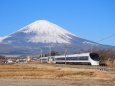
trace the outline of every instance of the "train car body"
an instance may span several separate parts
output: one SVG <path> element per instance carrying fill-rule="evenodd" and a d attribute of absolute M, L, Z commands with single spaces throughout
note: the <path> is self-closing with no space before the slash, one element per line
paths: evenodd
<path fill-rule="evenodd" d="M 48 57 L 42 57 L 38 60 L 42 63 L 49 63 L 49 61 Z"/>
<path fill-rule="evenodd" d="M 50 63 L 50 61 L 53 61 L 53 63 L 65 63 L 69 64 L 70 63 L 74 63 L 75 64 L 76 63 L 85 64 L 83 63 L 88 64 L 95 65 L 99 65 L 100 59 L 99 55 L 96 53 L 83 53 L 79 54 L 75 54 L 67 55 L 55 56 L 51 56 L 47 57 L 43 58 L 45 57 L 42 58 L 45 62 Z"/>
<path fill-rule="evenodd" d="M 83 63 L 94 65 L 99 65 L 99 60 L 100 62 L 99 55 L 96 53 L 83 53 L 81 54 L 74 54 L 68 55 L 64 56 L 66 55 L 59 56 L 55 56 L 55 63 L 78 63 L 85 64 Z"/>

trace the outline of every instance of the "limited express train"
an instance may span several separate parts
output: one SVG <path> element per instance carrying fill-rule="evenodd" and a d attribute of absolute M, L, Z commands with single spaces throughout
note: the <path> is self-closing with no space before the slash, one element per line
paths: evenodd
<path fill-rule="evenodd" d="M 83 53 L 79 54 L 74 54 L 68 55 L 54 56 L 42 57 L 39 59 L 41 62 L 45 62 L 50 63 L 50 62 L 57 63 L 63 63 L 70 64 L 71 63 L 76 64 L 80 64 L 78 63 L 83 64 L 88 64 L 95 65 L 99 65 L 100 59 L 99 55 L 96 53 Z"/>

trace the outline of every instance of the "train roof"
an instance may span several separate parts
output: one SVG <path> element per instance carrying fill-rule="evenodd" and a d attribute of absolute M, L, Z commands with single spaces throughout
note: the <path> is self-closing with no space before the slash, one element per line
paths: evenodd
<path fill-rule="evenodd" d="M 71 56 L 90 56 L 88 55 L 92 53 L 89 52 L 88 53 L 84 53 L 74 54 L 66 54 L 66 57 Z M 54 56 L 42 57 L 42 58 L 55 57 L 65 57 L 65 55 L 57 55 L 59 56 Z"/>
<path fill-rule="evenodd" d="M 68 54 L 70 55 L 66 54 L 66 56 L 87 56 L 91 53 L 82 53 L 78 54 Z M 60 55 L 58 56 L 53 56 L 54 57 L 65 57 L 65 55 Z M 49 56 L 49 57 L 53 57 L 51 56 Z"/>

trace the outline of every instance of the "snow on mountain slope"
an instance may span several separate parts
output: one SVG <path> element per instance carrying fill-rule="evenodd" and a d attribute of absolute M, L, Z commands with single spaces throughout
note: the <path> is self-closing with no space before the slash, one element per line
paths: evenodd
<path fill-rule="evenodd" d="M 50 52 L 49 51 L 49 46 L 57 50 L 55 51 L 63 52 L 63 47 L 64 47 L 66 43 L 69 48 L 70 46 L 70 49 L 68 49 L 68 52 L 82 51 L 85 50 L 90 49 L 92 45 L 92 48 L 96 48 L 97 47 L 103 49 L 112 48 L 114 47 L 109 46 L 101 45 L 97 43 L 91 41 L 78 37 L 75 35 L 62 28 L 58 26 L 57 25 L 45 20 L 40 20 L 32 23 L 9 35 L 4 37 L 0 37 L 0 54 L 1 52 L 2 54 L 4 49 L 4 53 L 14 54 L 31 54 L 35 54 L 39 52 L 37 51 L 42 49 L 40 48 L 44 48 L 44 53 Z"/>
<path fill-rule="evenodd" d="M 31 34 L 29 33 L 35 34 L 33 36 L 29 38 L 28 42 L 32 42 L 37 43 L 37 42 L 48 43 L 70 43 L 70 41 L 72 38 L 71 39 L 70 35 L 75 36 L 75 35 L 69 32 L 58 26 L 57 25 L 45 20 L 38 20 L 40 21 L 36 21 L 29 25 L 19 30 L 19 32 L 23 32 L 27 34 Z"/>
<path fill-rule="evenodd" d="M 84 40 L 83 44 L 86 44 L 98 46 L 99 44 L 93 42 L 85 41 Z"/>
<path fill-rule="evenodd" d="M 0 37 L 0 42 L 2 42 L 2 37 Z"/>
<path fill-rule="evenodd" d="M 39 20 L 37 21 L 36 21 L 28 25 L 23 28 L 22 28 L 15 32 L 9 35 L 4 39 L 3 40 L 4 43 L 12 44 L 16 46 L 23 46 L 27 45 L 25 46 L 29 45 L 27 46 L 36 45 L 38 43 L 45 44 L 45 43 L 49 44 L 52 43 L 50 44 L 54 43 L 53 44 L 57 43 L 64 44 L 71 44 L 76 46 L 77 43 L 78 46 L 82 46 L 82 48 L 84 44 L 87 44 L 89 45 L 89 41 L 90 42 L 90 46 L 92 42 L 92 44 L 95 42 L 90 41 L 84 39 L 80 38 L 66 30 L 58 26 L 57 25 L 45 20 Z M 87 41 L 87 43 L 85 42 Z"/>
<path fill-rule="evenodd" d="M 0 37 L 0 41 L 1 43 L 4 39 L 8 37 L 9 36 L 3 36 L 5 37 Z"/>

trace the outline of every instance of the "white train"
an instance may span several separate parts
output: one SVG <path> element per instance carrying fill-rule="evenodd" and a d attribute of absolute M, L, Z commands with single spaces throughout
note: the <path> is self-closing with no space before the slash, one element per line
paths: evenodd
<path fill-rule="evenodd" d="M 45 63 L 49 63 L 49 58 L 47 57 L 42 57 L 38 60 L 40 60 L 40 62 Z"/>
<path fill-rule="evenodd" d="M 41 62 L 45 62 L 50 63 L 50 62 L 57 63 L 67 63 L 65 64 L 72 63 L 76 64 L 74 63 L 79 64 L 77 63 L 84 64 L 88 64 L 95 65 L 99 65 L 100 59 L 99 55 L 96 53 L 83 53 L 79 54 L 75 54 L 67 55 L 56 56 L 42 57 L 40 59 Z"/>

